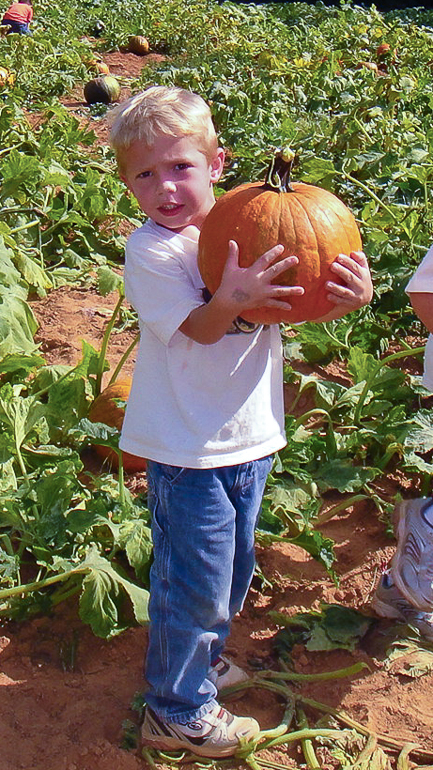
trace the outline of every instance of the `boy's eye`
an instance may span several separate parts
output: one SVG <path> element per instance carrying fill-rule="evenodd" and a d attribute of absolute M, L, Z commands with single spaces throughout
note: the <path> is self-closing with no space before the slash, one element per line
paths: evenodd
<path fill-rule="evenodd" d="M 191 167 L 191 164 L 186 162 L 182 162 L 184 163 L 180 163 L 176 164 L 176 168 L 179 170 L 185 170 Z"/>
<path fill-rule="evenodd" d="M 144 171 L 137 175 L 137 178 L 146 178 L 150 176 L 151 174 L 151 172 L 149 171 Z"/>

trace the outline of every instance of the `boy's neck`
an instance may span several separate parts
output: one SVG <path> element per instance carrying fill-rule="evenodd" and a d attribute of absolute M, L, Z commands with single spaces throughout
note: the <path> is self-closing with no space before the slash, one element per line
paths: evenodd
<path fill-rule="evenodd" d="M 169 228 L 165 225 L 159 224 L 161 223 L 156 222 L 157 225 L 166 229 L 171 232 L 180 234 L 198 243 L 200 232 L 199 228 L 195 225 L 186 225 L 185 227 L 175 228 Z"/>

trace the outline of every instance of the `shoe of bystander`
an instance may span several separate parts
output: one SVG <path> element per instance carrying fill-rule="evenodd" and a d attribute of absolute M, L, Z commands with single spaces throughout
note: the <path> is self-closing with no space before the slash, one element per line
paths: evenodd
<path fill-rule="evenodd" d="M 393 574 L 392 569 L 387 571 L 382 575 L 372 601 L 372 607 L 379 616 L 389 618 L 394 618 L 402 621 L 418 629 L 421 635 L 429 641 L 433 641 L 433 613 L 422 612 L 409 603 L 399 590 L 393 579 Z"/>
<path fill-rule="evenodd" d="M 433 611 L 433 498 L 420 498 L 401 502 L 395 507 L 393 519 L 394 529 L 397 540 L 397 550 L 391 562 L 393 579 L 399 590 L 414 607 L 428 613 Z"/>

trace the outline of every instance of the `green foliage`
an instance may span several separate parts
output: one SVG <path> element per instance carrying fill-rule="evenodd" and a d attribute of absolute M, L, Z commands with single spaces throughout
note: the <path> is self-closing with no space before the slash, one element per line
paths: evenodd
<path fill-rule="evenodd" d="M 1 467 L 0 504 L 0 616 L 22 618 L 35 611 L 47 610 L 75 593 L 80 593 L 80 617 L 90 624 L 95 634 L 105 637 L 118 633 L 133 622 L 142 623 L 147 619 L 147 582 L 152 549 L 147 508 L 138 499 L 134 501 L 124 486 L 121 474 L 117 483 L 109 473 L 96 478 L 84 473 L 79 454 L 81 447 L 91 439 L 112 445 L 114 440 L 107 437 L 108 427 L 94 425 L 83 419 L 88 409 L 92 373 L 97 371 L 98 355 L 86 347 L 82 360 L 74 369 L 45 366 L 41 357 L 12 354 L 5 356 L 0 366 L 3 377 L 10 379 L 0 389 L 0 463 Z"/>
<path fill-rule="evenodd" d="M 356 215 L 374 276 L 375 296 L 371 306 L 330 324 L 306 324 L 283 330 L 287 379 L 295 393 L 287 420 L 288 446 L 279 454 L 268 482 L 258 536 L 264 544 L 281 538 L 303 547 L 335 578 L 334 543 L 317 528 L 334 514 L 366 498 L 385 514 L 394 502 L 382 497 L 378 480 L 394 466 L 425 488 L 432 476 L 433 428 L 426 393 L 417 378 L 403 375 L 399 359 L 422 355 L 422 349 L 408 346 L 406 336 L 422 337 L 424 331 L 408 305 L 404 286 L 432 240 L 433 131 L 431 127 L 433 39 L 432 12 L 417 10 L 386 14 L 346 2 L 330 7 L 300 3 L 248 5 L 210 0 L 167 0 L 162 6 L 146 0 L 70 0 L 62 5 L 40 0 L 35 7 L 32 37 L 10 35 L 0 39 L 0 64 L 15 74 L 15 82 L 0 86 L 0 566 L 0 614 L 15 617 L 50 607 L 73 593 L 81 593 L 80 613 L 97 634 L 108 636 L 146 617 L 146 589 L 151 553 L 147 508 L 108 473 L 98 478 L 84 477 L 79 451 L 91 441 L 117 448 L 117 431 L 86 421 L 89 404 L 101 386 L 108 334 L 99 353 L 84 343 L 82 359 L 75 368 L 46 366 L 33 339 L 38 325 L 27 300 L 31 294 L 43 295 L 65 282 L 96 283 L 101 294 L 118 291 L 117 320 L 124 294 L 115 266 L 122 262 L 125 240 L 118 232 L 121 220 L 137 227 L 142 214 L 119 180 L 112 151 L 97 141 L 92 127 L 102 114 L 83 105 L 78 119 L 58 99 L 81 89 L 88 76 L 87 61 L 97 53 L 123 49 L 130 34 L 145 34 L 152 52 L 163 52 L 167 58 L 143 66 L 140 77 L 126 83 L 134 93 L 150 84 L 174 84 L 197 91 L 209 102 L 228 160 L 219 193 L 240 183 L 263 178 L 272 148 L 288 143 L 297 151 L 294 178 L 327 188 L 342 198 Z M 336 362 L 344 376 L 332 378 L 304 373 Z M 306 394 L 312 406 L 299 415 L 299 405 Z M 381 58 L 376 50 L 383 41 L 391 47 Z"/>
<path fill-rule="evenodd" d="M 319 612 L 299 613 L 291 617 L 284 614 L 272 611 L 269 614 L 277 625 L 282 626 L 274 638 L 274 646 L 279 656 L 284 660 L 290 659 L 290 652 L 295 644 L 304 644 L 307 650 L 312 651 L 341 649 L 354 650 L 373 622 L 373 618 L 366 616 L 354 609 L 335 604 L 328 605 L 324 604 Z"/>

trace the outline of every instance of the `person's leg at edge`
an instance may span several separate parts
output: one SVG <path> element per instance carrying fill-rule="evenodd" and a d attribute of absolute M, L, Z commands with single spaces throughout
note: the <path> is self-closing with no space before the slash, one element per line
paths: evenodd
<path fill-rule="evenodd" d="M 397 504 L 394 510 L 393 521 L 397 544 L 394 556 L 381 576 L 372 601 L 372 606 L 378 615 L 405 621 L 419 630 L 420 634 L 433 642 L 433 501 L 431 497 L 407 500 Z"/>
<path fill-rule="evenodd" d="M 253 463 L 216 469 L 182 469 L 150 462 L 148 468 L 150 506 L 153 512 L 152 525 L 155 549 L 155 559 L 151 571 L 150 627 L 146 674 L 150 687 L 145 696 L 149 707 L 163 719 L 178 722 L 202 717 L 217 705 L 215 685 L 207 678 L 212 656 L 219 652 L 229 631 L 231 617 L 242 605 L 254 570 L 254 527 L 259 511 L 265 481 L 272 462 L 269 457 Z M 239 517 L 234 504 L 237 498 L 240 509 Z"/>

